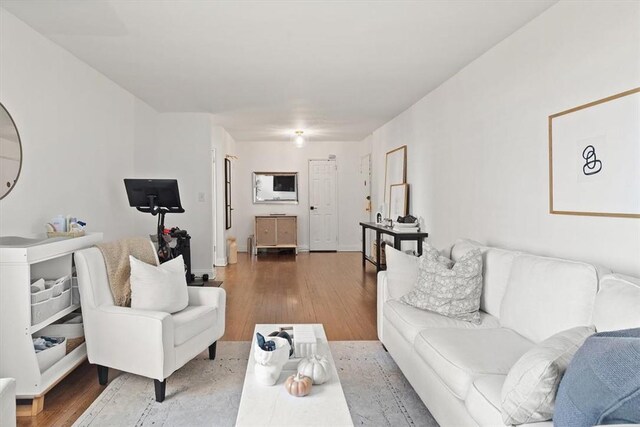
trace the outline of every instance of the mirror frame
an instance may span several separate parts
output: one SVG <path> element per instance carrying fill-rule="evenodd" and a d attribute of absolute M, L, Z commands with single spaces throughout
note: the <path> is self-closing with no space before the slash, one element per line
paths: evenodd
<path fill-rule="evenodd" d="M 0 106 L 6 113 L 14 127 L 18 140 L 20 152 L 20 162 L 17 175 L 14 180 L 14 183 L 8 191 L 4 194 L 0 196 L 0 200 L 2 200 L 10 194 L 13 190 L 17 184 L 19 178 L 21 174 L 24 156 L 21 137 L 17 126 L 13 118 L 4 104 L 0 102 Z"/>
<path fill-rule="evenodd" d="M 298 172 L 252 172 L 252 182 L 253 204 L 299 204 L 299 187 Z M 257 175 L 263 175 L 282 176 L 282 175 L 295 177 L 295 186 L 296 200 L 258 200 L 257 197 L 256 187 L 257 189 L 256 179 Z"/>

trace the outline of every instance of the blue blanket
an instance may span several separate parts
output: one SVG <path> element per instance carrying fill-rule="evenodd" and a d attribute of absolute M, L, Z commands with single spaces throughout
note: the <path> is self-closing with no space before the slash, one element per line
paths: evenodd
<path fill-rule="evenodd" d="M 590 336 L 574 356 L 560 384 L 556 399 L 553 421 L 555 426 L 588 427 L 604 424 L 631 424 L 640 423 L 640 328 L 600 333 Z"/>

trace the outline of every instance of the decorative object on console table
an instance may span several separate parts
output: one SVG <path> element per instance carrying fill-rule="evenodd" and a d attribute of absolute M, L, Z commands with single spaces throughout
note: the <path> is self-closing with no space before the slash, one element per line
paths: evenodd
<path fill-rule="evenodd" d="M 389 217 L 391 219 L 395 222 L 398 217 L 403 217 L 408 214 L 409 202 L 409 184 L 395 184 L 390 186 Z"/>
<path fill-rule="evenodd" d="M 406 165 L 407 159 L 407 146 L 404 145 L 386 153 L 385 164 L 384 202 L 389 204 L 390 198 L 390 186 L 393 185 L 406 183 L 407 175 L 407 169 Z M 383 212 L 387 212 L 385 209 Z"/>
<path fill-rule="evenodd" d="M 640 107 L 640 87 L 549 116 L 549 193 L 550 213 L 554 214 L 640 218 L 640 128 L 638 124 L 638 111 Z"/>

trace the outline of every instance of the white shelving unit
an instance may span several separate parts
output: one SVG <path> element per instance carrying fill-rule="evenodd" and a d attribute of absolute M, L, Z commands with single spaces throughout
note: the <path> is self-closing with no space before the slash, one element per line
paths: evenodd
<path fill-rule="evenodd" d="M 86 344 L 82 344 L 43 372 L 40 372 L 32 341 L 32 335 L 68 314 L 80 308 L 80 304 L 73 304 L 38 324 L 31 325 L 31 301 L 30 284 L 35 280 L 41 278 L 56 278 L 72 274 L 72 256 L 75 251 L 92 246 L 102 240 L 102 233 L 90 233 L 82 237 L 45 239 L 38 243 L 27 246 L 0 246 L 0 377 L 11 377 L 16 379 L 16 398 L 21 399 L 33 399 L 29 414 L 34 415 L 43 410 L 45 393 L 54 386 L 86 359 Z"/>

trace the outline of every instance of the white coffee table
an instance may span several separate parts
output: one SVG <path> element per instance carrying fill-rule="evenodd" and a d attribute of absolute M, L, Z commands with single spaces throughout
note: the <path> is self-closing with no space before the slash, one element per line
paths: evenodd
<path fill-rule="evenodd" d="M 323 326 L 319 324 L 313 324 L 314 331 L 317 338 L 318 353 L 329 358 L 332 366 L 332 376 L 329 381 L 321 385 L 314 385 L 310 394 L 304 397 L 296 397 L 289 395 L 284 386 L 286 378 L 295 373 L 299 359 L 291 359 L 284 368 L 275 386 L 266 386 L 257 382 L 254 373 L 254 347 L 252 343 L 236 424 L 238 426 L 353 426 L 352 420 L 330 350 Z M 292 326 L 292 324 L 257 324 L 253 333 L 259 332 L 265 336 L 283 326 Z"/>

